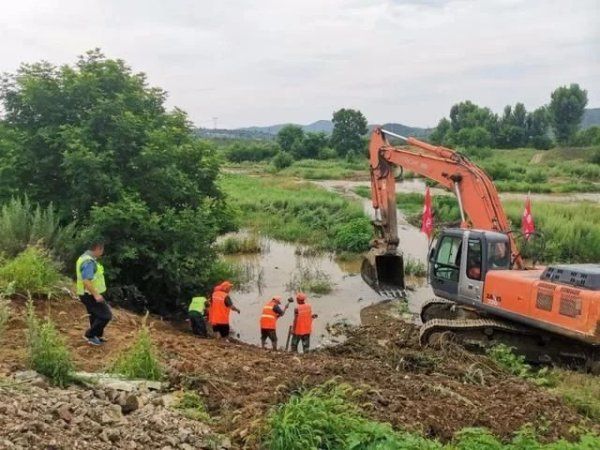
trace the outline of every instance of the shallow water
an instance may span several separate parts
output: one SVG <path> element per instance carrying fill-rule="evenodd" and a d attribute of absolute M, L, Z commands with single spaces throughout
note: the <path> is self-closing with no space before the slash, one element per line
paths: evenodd
<path fill-rule="evenodd" d="M 227 260 L 243 266 L 250 276 L 250 282 L 240 290 L 233 292 L 231 296 L 234 302 L 241 310 L 241 314 L 232 313 L 231 324 L 239 340 L 253 344 L 260 344 L 259 318 L 265 303 L 275 294 L 283 297 L 283 304 L 287 303 L 286 299 L 294 294 L 290 284 L 294 276 L 302 269 L 317 270 L 327 274 L 333 284 L 333 290 L 330 294 L 319 295 L 307 293 L 314 312 L 320 316 L 312 322 L 314 327 L 310 345 L 332 344 L 343 340 L 343 336 L 336 337 L 329 331 L 332 324 L 340 322 L 356 325 L 360 324 L 360 310 L 383 299 L 365 284 L 360 277 L 360 259 L 338 263 L 329 254 L 307 257 L 294 254 L 297 246 L 274 240 L 266 239 L 264 243 L 265 251 L 260 255 L 242 255 L 226 256 Z M 284 347 L 288 329 L 292 323 L 294 302 L 283 317 L 278 320 L 277 326 L 279 345 Z"/>
<path fill-rule="evenodd" d="M 344 340 L 343 333 L 339 334 L 339 329 L 331 328 L 333 324 L 342 323 L 352 325 L 360 325 L 360 311 L 364 308 L 387 299 L 375 292 L 363 281 L 360 275 L 361 257 L 345 260 L 336 260 L 332 255 L 327 253 L 315 256 L 302 256 L 296 254 L 297 245 L 263 238 L 263 252 L 259 255 L 231 255 L 226 257 L 229 261 L 242 266 L 250 279 L 243 289 L 238 289 L 232 293 L 232 299 L 242 311 L 240 315 L 233 313 L 231 323 L 237 337 L 242 341 L 253 344 L 260 344 L 259 318 L 264 304 L 274 295 L 282 295 L 284 304 L 293 293 L 289 284 L 294 275 L 303 269 L 317 270 L 327 274 L 333 284 L 333 289 L 330 293 L 322 295 L 308 294 L 314 312 L 320 316 L 315 320 L 311 343 L 312 347 L 335 344 Z M 400 211 L 398 215 L 399 233 L 402 250 L 408 257 L 426 262 L 428 251 L 427 237 L 416 228 L 408 224 Z M 421 303 L 433 296 L 431 289 L 423 280 L 410 280 L 408 284 L 414 286 L 414 290 L 408 290 L 408 309 L 415 317 L 419 312 Z M 350 190 L 362 182 L 323 181 L 316 183 L 327 189 L 337 191 L 362 203 L 366 213 L 372 217 L 373 211 L 370 201 L 359 197 Z M 293 320 L 293 311 L 294 303 L 283 317 L 278 320 L 277 329 L 280 347 L 284 346 L 288 330 Z M 411 192 L 422 180 L 409 180 L 397 184 L 399 191 Z"/>

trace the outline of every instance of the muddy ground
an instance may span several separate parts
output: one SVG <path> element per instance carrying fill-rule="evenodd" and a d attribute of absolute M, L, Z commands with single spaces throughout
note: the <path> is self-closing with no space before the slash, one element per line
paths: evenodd
<path fill-rule="evenodd" d="M 175 385 L 197 390 L 203 397 L 219 431 L 231 437 L 235 445 L 254 447 L 261 420 L 272 406 L 286 399 L 293 392 L 303 386 L 312 386 L 334 378 L 362 389 L 365 414 L 378 420 L 389 422 L 396 427 L 415 431 L 445 440 L 464 427 L 486 427 L 504 438 L 527 423 L 543 427 L 549 439 L 568 435 L 570 427 L 582 423 L 583 417 L 552 394 L 525 381 L 505 374 L 486 358 L 467 353 L 457 348 L 423 349 L 418 345 L 418 328 L 392 316 L 395 305 L 381 304 L 362 311 L 363 326 L 349 331 L 347 341 L 341 345 L 298 356 L 281 352 L 264 351 L 248 344 L 198 339 L 189 334 L 185 328 L 155 319 L 151 321 L 154 339 L 169 369 L 171 380 Z M 110 342 L 101 348 L 89 347 L 82 338 L 86 320 L 85 311 L 77 301 L 67 299 L 58 301 L 39 301 L 38 311 L 53 318 L 67 338 L 79 370 L 96 371 L 105 369 L 121 350 L 131 343 L 141 318 L 123 310 L 115 310 L 115 319 L 106 330 Z M 24 302 L 14 301 L 14 314 L 0 346 L 0 375 L 26 367 L 24 333 Z"/>

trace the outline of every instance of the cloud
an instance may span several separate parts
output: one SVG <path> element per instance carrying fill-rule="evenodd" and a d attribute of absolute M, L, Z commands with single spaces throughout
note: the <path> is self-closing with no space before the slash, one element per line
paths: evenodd
<path fill-rule="evenodd" d="M 554 0 L 423 1 L 389 0 L 281 0 L 200 2 L 191 0 L 103 1 L 48 0 L 41 2 L 22 0 L 4 4 L 0 22 L 0 39 L 9 45 L 0 46 L 0 71 L 14 71 L 20 62 L 44 59 L 57 63 L 71 62 L 88 48 L 101 47 L 108 56 L 124 58 L 136 70 L 147 72 L 150 82 L 169 91 L 169 105 L 184 108 L 198 125 L 209 126 L 215 116 L 223 127 L 296 121 L 302 123 L 328 117 L 339 107 L 359 107 L 372 122 L 398 121 L 418 125 L 434 125 L 453 103 L 467 98 L 499 111 L 505 104 L 523 101 L 530 109 L 546 102 L 552 89 L 559 85 L 577 81 L 589 90 L 590 106 L 600 106 L 600 26 L 600 3 L 595 0 L 565 2 Z"/>

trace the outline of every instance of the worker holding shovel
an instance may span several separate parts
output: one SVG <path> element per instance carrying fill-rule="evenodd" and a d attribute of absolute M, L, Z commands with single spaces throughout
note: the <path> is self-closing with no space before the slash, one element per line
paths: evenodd
<path fill-rule="evenodd" d="M 298 345 L 301 340 L 303 353 L 308 353 L 310 346 L 310 335 L 312 331 L 312 321 L 319 316 L 312 313 L 312 306 L 306 302 L 307 298 L 305 294 L 301 292 L 297 292 L 296 299 L 298 306 L 294 311 L 294 322 L 291 328 L 291 348 L 292 352 L 298 352 Z M 286 343 L 286 351 L 289 341 L 289 334 L 288 336 L 288 343 Z"/>
<path fill-rule="evenodd" d="M 284 315 L 293 299 L 289 298 L 287 303 L 283 309 L 281 307 L 281 296 L 274 296 L 270 301 L 265 304 L 260 318 L 261 338 L 261 346 L 264 350 L 266 346 L 266 340 L 270 339 L 272 345 L 272 349 L 276 351 L 277 349 L 277 340 L 276 327 L 277 319 Z"/>

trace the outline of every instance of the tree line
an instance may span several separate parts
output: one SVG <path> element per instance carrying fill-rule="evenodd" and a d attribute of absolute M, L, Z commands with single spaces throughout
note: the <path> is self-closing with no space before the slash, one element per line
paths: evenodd
<path fill-rule="evenodd" d="M 366 145 L 365 136 L 368 132 L 368 127 L 366 118 L 359 110 L 343 108 L 333 113 L 332 121 L 334 125 L 331 137 L 322 132 L 305 132 L 300 126 L 291 124 L 286 125 L 279 130 L 275 142 L 236 142 L 226 148 L 225 155 L 228 160 L 234 162 L 272 160 L 273 164 L 278 170 L 289 166 L 296 160 L 305 159 L 326 159 L 345 158 L 352 159 L 363 154 Z"/>
<path fill-rule="evenodd" d="M 589 145 L 600 144 L 600 127 L 594 127 L 590 130 L 578 131 L 588 100 L 587 91 L 580 88 L 578 84 L 563 86 L 552 92 L 549 104 L 528 112 L 522 102 L 513 106 L 507 105 L 500 117 L 486 107 L 481 107 L 467 100 L 452 106 L 449 117 L 440 120 L 430 139 L 433 143 L 457 147 L 485 147 L 506 148 L 533 147 L 539 149 L 548 149 L 554 144 L 553 140 L 560 145 Z"/>

